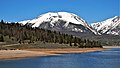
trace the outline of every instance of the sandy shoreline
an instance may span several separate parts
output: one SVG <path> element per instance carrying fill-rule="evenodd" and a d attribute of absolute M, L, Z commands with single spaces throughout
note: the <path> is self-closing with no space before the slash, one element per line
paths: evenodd
<path fill-rule="evenodd" d="M 62 49 L 31 49 L 17 50 L 0 50 L 0 59 L 11 59 L 24 58 L 29 57 L 42 56 L 58 55 L 61 55 L 67 53 L 76 53 L 89 52 L 97 51 L 106 50 L 102 48 L 64 48 Z"/>

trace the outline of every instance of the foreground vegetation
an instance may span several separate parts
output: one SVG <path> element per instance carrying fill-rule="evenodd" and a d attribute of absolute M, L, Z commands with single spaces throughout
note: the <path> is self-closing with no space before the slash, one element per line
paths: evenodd
<path fill-rule="evenodd" d="M 42 42 L 44 44 L 52 43 L 57 44 L 66 44 L 70 46 L 68 47 L 73 47 L 86 48 L 101 47 L 102 47 L 101 43 L 100 43 L 97 41 L 86 39 L 79 38 L 71 35 L 65 34 L 59 32 L 53 31 L 42 29 L 36 28 L 32 28 L 26 25 L 24 25 L 17 23 L 6 23 L 2 20 L 1 19 L 0 26 L 0 42 L 6 42 L 6 44 L 19 44 L 17 43 L 22 44 L 35 44 L 32 46 L 35 46 L 36 42 Z M 38 45 L 40 45 L 40 43 L 37 44 L 38 47 L 39 47 Z"/>

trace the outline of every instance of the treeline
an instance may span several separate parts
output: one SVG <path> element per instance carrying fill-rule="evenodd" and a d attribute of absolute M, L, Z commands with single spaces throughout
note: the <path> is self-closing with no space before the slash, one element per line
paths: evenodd
<path fill-rule="evenodd" d="M 0 42 L 6 42 L 4 41 L 8 39 L 8 38 L 12 40 L 10 41 L 14 41 L 21 44 L 28 43 L 28 44 L 33 43 L 37 41 L 40 41 L 46 43 L 54 43 L 65 44 L 69 44 L 71 47 L 74 46 L 82 48 L 87 48 L 98 47 L 102 47 L 100 43 L 97 41 L 95 41 L 87 39 L 82 39 L 71 35 L 65 34 L 59 32 L 53 31 L 43 29 L 28 27 L 30 26 L 20 24 L 18 23 L 6 23 L 2 20 L 1 19 L 0 26 Z"/>

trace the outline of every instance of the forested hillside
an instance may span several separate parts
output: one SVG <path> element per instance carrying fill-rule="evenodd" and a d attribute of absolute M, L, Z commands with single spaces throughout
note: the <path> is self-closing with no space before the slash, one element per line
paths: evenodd
<path fill-rule="evenodd" d="M 65 34 L 59 32 L 53 31 L 42 29 L 36 28 L 32 28 L 28 26 L 19 24 L 20 23 L 6 23 L 2 20 L 1 19 L 0 26 L 0 42 L 13 43 L 27 44 L 25 43 L 29 44 L 34 43 L 38 41 L 40 41 L 44 43 L 53 43 L 66 44 L 70 44 L 68 45 L 72 47 L 73 46 L 83 48 L 87 48 L 98 47 L 102 47 L 100 43 L 97 41 L 86 39 L 82 39 L 71 35 Z"/>

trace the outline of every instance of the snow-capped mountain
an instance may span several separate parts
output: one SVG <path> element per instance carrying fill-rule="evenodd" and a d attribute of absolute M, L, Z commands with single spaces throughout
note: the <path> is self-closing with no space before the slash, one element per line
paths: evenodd
<path fill-rule="evenodd" d="M 120 16 L 115 16 L 115 17 L 108 19 L 102 22 L 93 23 L 92 26 L 96 31 L 102 34 L 109 34 L 116 35 L 120 35 Z"/>
<path fill-rule="evenodd" d="M 21 21 L 20 23 L 22 23 L 24 25 L 29 25 L 27 26 L 42 28 L 52 30 L 64 32 L 68 31 L 66 32 L 75 32 L 86 33 L 91 34 L 89 33 L 93 34 L 97 34 L 97 32 L 91 28 L 90 24 L 89 26 L 87 22 L 75 14 L 66 12 L 48 12 L 50 13 L 46 13 L 41 15 L 34 19 L 30 20 Z"/>

